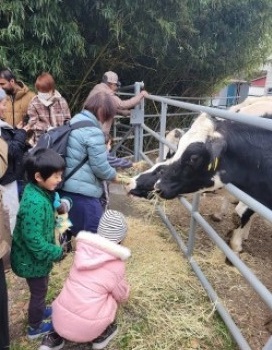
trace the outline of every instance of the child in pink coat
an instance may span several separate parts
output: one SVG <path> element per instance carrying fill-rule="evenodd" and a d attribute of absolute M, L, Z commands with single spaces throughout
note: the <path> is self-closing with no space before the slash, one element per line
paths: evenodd
<path fill-rule="evenodd" d="M 74 261 L 67 279 L 61 292 L 52 305 L 52 319 L 55 332 L 45 336 L 39 350 L 60 349 L 64 346 L 64 342 L 62 338 L 75 342 L 92 342 L 92 349 L 104 349 L 117 332 L 117 327 L 114 322 L 119 304 L 127 300 L 129 295 L 129 286 L 125 278 L 125 262 L 130 256 L 130 250 L 119 244 L 125 238 L 127 231 L 127 226 L 125 218 L 123 214 L 117 211 L 111 210 L 107 210 L 101 218 L 98 229 L 97 234 L 84 231 L 79 232 L 76 238 L 76 249 Z"/>

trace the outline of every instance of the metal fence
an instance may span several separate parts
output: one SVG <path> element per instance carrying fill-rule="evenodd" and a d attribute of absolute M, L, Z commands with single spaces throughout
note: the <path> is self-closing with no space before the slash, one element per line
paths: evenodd
<path fill-rule="evenodd" d="M 130 156 L 134 155 L 134 131 L 138 124 L 138 112 L 143 108 L 143 104 L 141 107 L 137 106 L 132 115 L 132 119 L 119 115 L 114 118 L 113 128 L 112 132 L 114 140 L 113 152 L 118 151 L 118 156 Z M 154 99 L 149 101 L 149 103 L 145 104 L 144 113 L 145 126 L 149 129 L 143 131 L 142 140 L 143 150 L 145 154 L 158 153 L 159 147 L 162 148 L 158 139 L 153 137 L 153 134 L 149 133 L 150 129 L 159 135 L 162 135 L 160 123 L 161 115 L 161 103 Z M 179 128 L 186 129 L 191 125 L 192 121 L 198 113 L 198 111 L 193 111 L 178 105 L 168 104 L 167 107 L 167 117 L 165 123 L 165 132 L 169 131 L 178 126 Z M 228 98 L 226 97 L 220 99 L 220 106 L 213 106 L 214 98 L 210 96 L 204 97 L 189 97 L 163 96 L 166 98 L 176 101 L 185 102 L 197 105 L 203 105 L 225 110 L 227 108 Z M 134 84 L 124 87 L 119 91 L 119 95 L 123 98 L 134 96 L 138 92 L 144 87 L 143 82 L 138 82 Z M 240 97 L 235 96 L 239 99 Z"/>
<path fill-rule="evenodd" d="M 191 216 L 188 239 L 187 245 L 182 239 L 172 224 L 162 208 L 158 205 L 157 210 L 161 218 L 173 236 L 181 250 L 184 254 L 208 295 L 241 350 L 250 350 L 251 348 L 238 327 L 234 322 L 228 311 L 221 302 L 216 292 L 193 256 L 196 237 L 196 226 L 200 225 L 209 237 L 227 257 L 240 272 L 251 287 L 255 290 L 270 309 L 272 310 L 272 295 L 268 289 L 263 285 L 253 273 L 233 252 L 225 242 L 203 217 L 199 211 L 199 206 L 200 194 L 195 194 L 191 203 L 183 197 L 180 198 L 180 202 L 189 212 Z M 149 95 L 145 102 L 144 101 L 133 110 L 130 120 L 130 135 L 134 130 L 134 155 L 135 161 L 143 159 L 152 166 L 153 162 L 143 149 L 144 137 L 147 135 L 152 136 L 159 144 L 159 156 L 162 157 L 164 143 L 172 149 L 175 148 L 166 142 L 164 135 L 166 130 L 169 106 L 174 106 L 198 114 L 201 112 L 206 112 L 213 116 L 240 122 L 267 129 L 272 131 L 272 120 L 265 119 L 258 117 L 248 116 L 241 113 L 238 114 L 219 109 L 208 107 L 203 105 L 190 103 L 153 95 Z M 231 184 L 227 184 L 224 188 L 263 217 L 272 222 L 272 211 L 267 208 Z M 160 103 L 159 124 L 159 133 L 146 125 L 145 108 L 149 101 Z M 272 335 L 262 350 L 272 350 Z M 136 92 L 140 90 L 141 83 L 135 83 Z M 180 115 L 181 119 L 185 116 Z"/>

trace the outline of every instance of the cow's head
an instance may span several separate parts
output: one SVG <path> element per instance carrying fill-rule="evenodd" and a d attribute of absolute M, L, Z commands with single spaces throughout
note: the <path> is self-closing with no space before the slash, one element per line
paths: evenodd
<path fill-rule="evenodd" d="M 154 186 L 157 181 L 162 175 L 166 168 L 168 162 L 166 161 L 167 162 L 158 163 L 153 166 L 153 167 L 138 175 L 133 178 L 130 183 L 127 187 L 127 191 L 131 194 L 138 197 L 148 198 L 150 199 L 154 190 Z"/>
<path fill-rule="evenodd" d="M 141 193 L 141 196 L 147 197 L 147 192 L 154 190 L 159 193 L 162 198 L 171 199 L 182 194 L 216 189 L 223 185 L 217 172 L 220 159 L 220 154 L 225 147 L 225 143 L 223 135 L 217 132 L 215 128 L 215 122 L 205 114 L 201 114 L 195 121 L 190 128 L 182 137 L 179 143 L 178 150 L 172 159 L 162 164 L 157 164 L 158 168 L 155 166 L 148 171 L 139 175 L 135 178 L 135 182 L 131 184 L 130 193 L 137 196 Z"/>
<path fill-rule="evenodd" d="M 201 114 L 196 120 L 186 134 L 181 138 L 178 149 L 172 161 L 155 183 L 154 189 L 159 193 L 162 198 L 171 199 L 179 195 L 201 191 L 210 191 L 220 187 L 223 185 L 217 172 L 220 161 L 220 156 L 226 145 L 223 135 L 216 131 L 216 121 L 212 119 L 205 114 Z"/>
<path fill-rule="evenodd" d="M 213 190 L 222 186 L 222 182 L 218 181 L 218 176 L 216 176 L 216 172 L 219 161 L 218 157 L 212 158 L 210 151 L 206 143 L 200 142 L 193 142 L 186 148 L 180 159 L 177 160 L 167 167 L 162 175 L 158 179 L 154 186 L 155 191 L 163 198 L 168 199 L 174 198 L 178 195 L 203 191 Z"/>

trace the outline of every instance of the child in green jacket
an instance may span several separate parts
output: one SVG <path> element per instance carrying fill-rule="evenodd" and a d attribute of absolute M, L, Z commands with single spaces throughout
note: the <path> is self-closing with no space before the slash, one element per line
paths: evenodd
<path fill-rule="evenodd" d="M 56 245 L 54 232 L 55 228 L 55 209 L 53 204 L 55 197 L 55 190 L 57 186 L 62 180 L 62 174 L 65 167 L 65 163 L 62 157 L 55 152 L 49 149 L 38 149 L 27 157 L 25 164 L 25 170 L 28 183 L 25 188 L 21 201 L 12 241 L 11 256 L 11 266 L 15 274 L 26 279 L 30 292 L 30 300 L 28 310 L 28 339 L 34 339 L 52 330 L 51 320 L 47 319 L 51 314 L 51 307 L 46 307 L 45 300 L 48 288 L 49 274 L 53 266 L 53 262 L 60 261 L 64 256 L 64 251 L 62 247 Z"/>

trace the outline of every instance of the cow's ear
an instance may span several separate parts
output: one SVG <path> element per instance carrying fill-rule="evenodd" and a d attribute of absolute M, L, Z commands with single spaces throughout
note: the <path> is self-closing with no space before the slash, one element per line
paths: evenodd
<path fill-rule="evenodd" d="M 207 147 L 211 155 L 211 159 L 220 158 L 221 155 L 225 150 L 227 146 L 225 139 L 222 137 L 217 137 L 219 138 L 212 139 L 211 138 L 207 144 Z"/>

